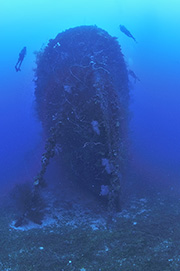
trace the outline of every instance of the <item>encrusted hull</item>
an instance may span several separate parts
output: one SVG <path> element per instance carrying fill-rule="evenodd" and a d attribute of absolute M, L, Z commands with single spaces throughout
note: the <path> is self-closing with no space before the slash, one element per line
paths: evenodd
<path fill-rule="evenodd" d="M 50 40 L 44 51 L 37 54 L 36 87 L 35 91 L 38 114 L 47 135 L 52 137 L 54 135 L 59 156 L 59 165 L 70 179 L 100 197 L 107 197 L 110 209 L 115 207 L 120 192 L 122 177 L 127 158 L 127 138 L 128 106 L 129 98 L 127 70 L 120 47 L 116 39 L 112 37 L 105 31 L 94 26 L 81 26 L 66 31 L 57 35 L 56 39 Z"/>

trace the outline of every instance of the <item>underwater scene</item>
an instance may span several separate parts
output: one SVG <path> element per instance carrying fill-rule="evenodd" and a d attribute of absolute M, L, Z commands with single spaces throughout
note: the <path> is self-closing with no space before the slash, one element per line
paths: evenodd
<path fill-rule="evenodd" d="M 16 0 L 1 1 L 0 16 L 1 33 L 0 54 L 0 83 L 1 87 L 0 106 L 0 271 L 180 271 L 180 30 L 180 2 L 176 0 L 167 1 L 159 0 L 103 0 L 62 0 L 35 0 L 28 1 Z"/>

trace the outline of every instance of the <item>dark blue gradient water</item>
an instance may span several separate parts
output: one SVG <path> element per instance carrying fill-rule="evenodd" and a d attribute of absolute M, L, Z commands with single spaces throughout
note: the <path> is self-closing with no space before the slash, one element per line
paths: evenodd
<path fill-rule="evenodd" d="M 1 31 L 0 36 L 0 90 L 0 180 L 2 194 L 15 183 L 33 179 L 40 167 L 40 158 L 43 147 L 41 126 L 37 119 L 34 104 L 34 86 L 33 82 L 35 63 L 35 56 L 34 52 L 39 50 L 45 46 L 50 38 L 54 38 L 58 33 L 72 27 L 80 25 L 96 25 L 106 30 L 110 35 L 118 37 L 127 64 L 137 75 L 141 81 L 135 83 L 131 79 L 131 100 L 130 109 L 132 116 L 130 124 L 130 138 L 131 166 L 139 178 L 143 176 L 144 182 L 162 183 L 170 185 L 179 185 L 180 179 L 180 82 L 179 74 L 180 70 L 180 37 L 179 33 L 180 19 L 178 12 L 180 5 L 178 0 L 173 0 L 169 3 L 161 0 L 154 1 L 130 0 L 125 1 L 115 0 L 108 1 L 96 0 L 75 1 L 71 0 L 63 1 L 38 0 L 26 1 L 19 0 L 13 1 L 8 0 L 1 3 L 0 16 Z M 22 65 L 22 71 L 17 73 L 14 67 L 17 61 L 19 53 L 24 46 L 27 46 L 27 54 Z M 118 29 L 120 24 L 125 25 L 135 37 L 138 43 L 127 37 Z"/>

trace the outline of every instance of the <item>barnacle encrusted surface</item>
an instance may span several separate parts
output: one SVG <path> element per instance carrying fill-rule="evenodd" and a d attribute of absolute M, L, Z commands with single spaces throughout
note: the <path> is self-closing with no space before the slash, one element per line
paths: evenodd
<path fill-rule="evenodd" d="M 57 35 L 55 39 L 50 40 L 47 46 L 37 54 L 37 65 L 35 82 L 36 86 L 35 94 L 38 114 L 47 136 L 54 136 L 57 145 L 60 146 L 61 151 L 59 154 L 59 166 L 68 177 L 74 182 L 78 183 L 100 197 L 103 197 L 101 193 L 102 188 L 106 187 L 108 191 L 105 196 L 108 200 L 110 209 L 116 205 L 120 192 L 121 181 L 127 157 L 127 138 L 128 104 L 129 98 L 127 70 L 121 50 L 120 46 L 115 38 L 110 36 L 107 32 L 95 26 L 82 26 L 70 29 Z"/>

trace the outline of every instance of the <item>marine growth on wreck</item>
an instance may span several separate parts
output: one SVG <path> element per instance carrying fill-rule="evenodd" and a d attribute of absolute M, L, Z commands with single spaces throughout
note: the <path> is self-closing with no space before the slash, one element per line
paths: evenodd
<path fill-rule="evenodd" d="M 105 31 L 95 26 L 81 26 L 69 29 L 57 35 L 55 39 L 51 39 L 45 49 L 41 51 L 37 54 L 37 68 L 35 74 L 35 87 L 36 105 L 37 111 L 47 137 L 47 151 L 43 157 L 41 177 L 36 179 L 35 184 L 39 186 L 44 183 L 43 176 L 50 157 L 54 156 L 58 157 L 58 164 L 64 175 L 83 188 L 88 190 L 100 198 L 106 199 L 110 213 L 118 207 L 121 190 L 121 184 L 127 160 L 128 104 L 129 100 L 128 79 L 127 70 L 120 46 L 116 38 L 112 37 Z"/>

